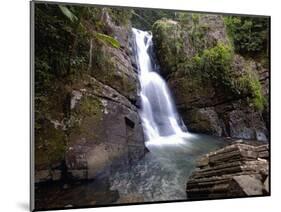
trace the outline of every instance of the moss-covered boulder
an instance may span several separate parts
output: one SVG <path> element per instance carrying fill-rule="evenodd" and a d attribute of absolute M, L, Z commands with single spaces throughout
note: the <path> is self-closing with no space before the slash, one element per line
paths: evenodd
<path fill-rule="evenodd" d="M 187 126 L 191 131 L 226 136 L 249 139 L 267 140 L 268 132 L 266 121 L 268 112 L 267 108 L 268 84 L 268 67 L 260 64 L 258 61 L 251 58 L 245 58 L 235 53 L 231 40 L 228 36 L 225 24 L 222 16 L 214 15 L 203 15 L 191 14 L 180 17 L 177 22 L 172 20 L 164 19 L 157 21 L 153 26 L 153 37 L 155 50 L 161 69 L 161 73 L 167 80 L 176 101 L 176 104 Z M 239 117 L 234 114 L 240 114 Z"/>
<path fill-rule="evenodd" d="M 160 20 L 156 21 L 153 26 L 153 37 L 154 45 L 155 45 L 157 49 L 156 53 L 158 57 L 160 64 L 165 64 L 165 66 L 161 67 L 161 74 L 165 76 L 166 76 L 171 73 L 177 69 L 177 65 L 179 62 L 179 55 L 182 54 L 183 46 L 183 40 L 181 34 L 181 27 L 176 21 L 167 19 Z"/>
<path fill-rule="evenodd" d="M 131 63 L 129 56 L 124 52 L 114 48 L 106 46 L 102 46 L 99 50 L 95 50 L 93 54 L 93 60 L 98 62 L 94 63 L 91 69 L 91 75 L 101 82 L 110 86 L 119 92 L 133 102 L 136 101 L 136 95 L 138 88 L 137 73 Z"/>

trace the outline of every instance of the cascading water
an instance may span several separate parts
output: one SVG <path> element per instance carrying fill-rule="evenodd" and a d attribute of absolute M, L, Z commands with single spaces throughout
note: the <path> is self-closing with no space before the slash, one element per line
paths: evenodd
<path fill-rule="evenodd" d="M 149 54 L 149 49 L 152 45 L 152 35 L 148 32 L 143 31 L 133 28 L 133 32 L 135 36 L 136 43 L 137 49 L 137 56 L 139 67 L 139 78 L 141 86 L 141 90 L 140 94 L 142 105 L 140 112 L 141 117 L 145 135 L 146 137 L 146 144 L 155 144 L 159 143 L 160 144 L 169 143 L 173 144 L 181 142 L 182 138 L 190 135 L 181 129 L 186 128 L 183 124 L 182 126 L 179 125 L 180 121 L 168 88 L 163 78 L 156 72 L 154 70 L 151 58 Z"/>

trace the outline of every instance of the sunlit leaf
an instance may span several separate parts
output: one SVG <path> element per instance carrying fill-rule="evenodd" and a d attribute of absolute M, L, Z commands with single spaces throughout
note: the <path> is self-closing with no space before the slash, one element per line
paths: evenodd
<path fill-rule="evenodd" d="M 116 48 L 120 48 L 120 44 L 119 41 L 112 37 L 104 34 L 100 33 L 97 32 L 95 35 L 97 39 L 98 39 L 111 45 Z"/>
<path fill-rule="evenodd" d="M 78 19 L 66 6 L 60 5 L 59 6 L 59 7 L 63 14 L 69 19 L 70 19 L 70 21 L 74 22 L 78 20 Z"/>

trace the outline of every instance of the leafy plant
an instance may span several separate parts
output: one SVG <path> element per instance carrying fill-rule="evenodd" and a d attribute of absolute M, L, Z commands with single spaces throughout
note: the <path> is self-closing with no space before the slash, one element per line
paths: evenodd
<path fill-rule="evenodd" d="M 247 54 L 254 55 L 259 53 L 266 52 L 268 47 L 267 42 L 268 44 L 268 34 L 269 22 L 268 18 L 260 17 L 256 17 L 230 16 L 225 18 L 225 23 L 227 27 L 228 33 L 233 41 L 233 44 L 236 52 L 243 54 Z"/>
<path fill-rule="evenodd" d="M 248 67 L 245 74 L 239 79 L 238 78 L 237 86 L 240 90 L 250 96 L 250 102 L 257 110 L 261 111 L 263 110 L 266 103 L 265 98 L 262 92 L 262 87 L 259 81 L 257 74 L 252 70 Z"/>
<path fill-rule="evenodd" d="M 231 64 L 233 56 L 233 52 L 232 48 L 228 45 L 223 44 L 218 42 L 217 46 L 213 47 L 214 48 L 204 50 L 201 59 L 200 63 L 202 68 L 204 72 L 208 73 L 208 77 L 212 78 L 214 83 L 215 82 L 217 86 L 218 85 L 223 84 L 225 88 L 232 88 L 231 71 Z"/>
<path fill-rule="evenodd" d="M 82 20 L 83 20 L 81 16 L 80 18 L 78 15 L 78 17 L 65 6 L 61 5 L 58 6 L 63 14 L 72 22 L 79 26 L 87 33 L 87 27 L 83 25 Z M 100 41 L 108 44 L 115 48 L 120 48 L 120 44 L 119 41 L 112 37 L 108 35 L 95 31 L 93 33 L 94 37 Z M 84 11 L 80 13 L 80 17 L 83 13 L 85 16 L 85 8 Z M 77 28 L 74 30 L 77 31 Z"/>

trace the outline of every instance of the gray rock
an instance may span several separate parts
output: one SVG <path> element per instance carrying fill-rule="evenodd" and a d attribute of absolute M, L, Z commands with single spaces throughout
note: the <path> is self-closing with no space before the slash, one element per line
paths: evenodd
<path fill-rule="evenodd" d="M 75 169 L 68 168 L 68 173 L 70 178 L 76 180 L 87 179 L 87 167 L 84 168 L 86 169 L 77 170 L 73 170 Z"/>
<path fill-rule="evenodd" d="M 192 113 L 191 119 L 188 125 L 189 130 L 191 130 L 197 132 L 210 134 L 218 136 L 222 136 L 223 131 L 221 125 L 218 115 L 215 111 L 214 108 L 210 107 L 212 108 L 203 108 L 196 110 L 194 110 L 190 113 Z"/>
<path fill-rule="evenodd" d="M 266 194 L 269 194 L 269 177 L 267 177 L 265 181 L 263 187 L 264 185 L 264 190 Z"/>
<path fill-rule="evenodd" d="M 268 140 L 266 134 L 265 136 L 265 132 L 257 130 L 256 133 L 256 139 L 259 141 L 267 141 Z"/>
<path fill-rule="evenodd" d="M 38 183 L 47 181 L 51 179 L 51 175 L 49 170 L 37 170 L 35 173 L 35 183 Z"/>
<path fill-rule="evenodd" d="M 233 178 L 233 182 L 234 180 L 236 184 L 237 182 L 237 186 L 239 186 L 243 192 L 245 196 L 262 195 L 263 193 L 263 185 L 261 181 L 254 176 L 248 175 L 242 175 L 240 176 L 234 176 Z"/>
<path fill-rule="evenodd" d="M 111 168 L 111 166 L 126 166 L 142 157 L 145 152 L 143 133 L 141 121 L 136 108 L 127 97 L 114 88 L 103 83 L 92 77 L 86 77 L 83 82 L 89 87 L 85 90 L 80 90 L 82 97 L 77 102 L 70 119 L 73 128 L 70 132 L 68 150 L 66 153 L 66 164 L 69 175 L 76 179 L 93 179 L 103 171 Z"/>
<path fill-rule="evenodd" d="M 52 180 L 55 181 L 61 180 L 62 175 L 62 171 L 57 169 L 56 170 L 52 170 L 51 172 Z"/>
<path fill-rule="evenodd" d="M 265 151 L 269 147 L 266 145 L 255 146 L 246 144 L 239 142 L 235 142 L 235 143 L 215 151 L 209 153 L 201 158 L 197 162 L 197 169 L 192 174 L 187 181 L 186 190 L 188 198 L 193 199 L 228 197 L 237 197 L 259 195 L 263 195 L 266 191 L 268 185 L 266 181 L 268 174 L 268 161 L 264 159 L 259 159 L 259 153 Z"/>
<path fill-rule="evenodd" d="M 71 100 L 70 107 L 72 110 L 74 108 L 78 100 L 79 101 L 82 97 L 82 93 L 79 91 L 73 90 L 72 92 L 72 96 Z"/>

